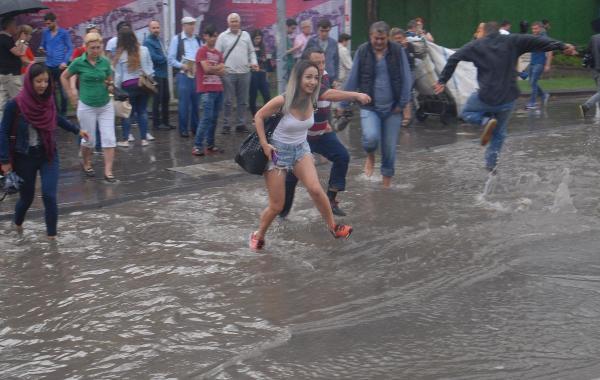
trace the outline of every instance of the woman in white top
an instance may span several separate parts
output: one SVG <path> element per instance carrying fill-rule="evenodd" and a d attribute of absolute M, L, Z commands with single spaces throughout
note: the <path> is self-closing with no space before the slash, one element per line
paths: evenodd
<path fill-rule="evenodd" d="M 306 60 L 302 60 L 295 65 L 291 73 L 287 86 L 285 96 L 280 95 L 274 98 L 259 110 L 255 117 L 256 130 L 262 147 L 265 154 L 270 161 L 264 175 L 269 195 L 269 204 L 261 215 L 259 230 L 250 235 L 250 249 L 257 250 L 262 249 L 265 243 L 264 237 L 268 228 L 274 219 L 283 209 L 285 197 L 285 181 L 286 175 L 282 171 L 292 170 L 295 175 L 303 183 L 335 238 L 348 238 L 353 230 L 351 226 L 336 224 L 332 212 L 328 198 L 319 181 L 313 158 L 307 140 L 307 131 L 314 123 L 314 112 L 313 105 L 317 103 L 320 87 L 320 79 L 318 66 Z M 267 140 L 264 127 L 264 121 L 281 109 L 283 116 L 273 134 L 270 144 Z"/>
<path fill-rule="evenodd" d="M 149 95 L 144 89 L 139 86 L 139 78 L 143 73 L 151 77 L 154 73 L 153 65 L 148 49 L 144 46 L 140 45 L 134 32 L 130 30 L 123 30 L 119 34 L 116 53 L 113 62 L 115 69 L 115 85 L 121 88 L 129 94 L 129 100 L 132 106 L 132 112 L 129 118 L 123 120 L 123 139 L 117 145 L 123 147 L 129 147 L 128 138 L 132 119 L 135 115 L 139 126 L 141 143 L 144 146 L 148 145 L 147 136 L 148 120 L 146 107 L 148 103 Z"/>

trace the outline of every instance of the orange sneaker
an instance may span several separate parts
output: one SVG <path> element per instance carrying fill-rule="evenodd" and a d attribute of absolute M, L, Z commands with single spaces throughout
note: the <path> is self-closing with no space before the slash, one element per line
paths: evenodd
<path fill-rule="evenodd" d="M 260 239 L 256 236 L 256 232 L 252 232 L 250 236 L 249 243 L 249 248 L 254 251 L 258 251 L 262 249 L 263 248 L 265 244 L 265 240 L 264 239 Z"/>
<path fill-rule="evenodd" d="M 344 238 L 348 239 L 352 233 L 353 229 L 351 226 L 338 224 L 339 225 L 336 225 L 334 229 L 330 231 L 335 238 Z"/>

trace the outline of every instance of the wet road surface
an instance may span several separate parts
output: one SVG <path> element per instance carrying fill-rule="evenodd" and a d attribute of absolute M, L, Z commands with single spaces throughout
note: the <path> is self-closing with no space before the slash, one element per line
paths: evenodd
<path fill-rule="evenodd" d="M 299 188 L 296 202 L 288 220 L 272 225 L 263 254 L 247 250 L 247 236 L 257 225 L 259 213 L 266 203 L 266 192 L 261 178 L 236 174 L 219 176 L 185 169 L 194 159 L 173 166 L 184 170 L 142 176 L 136 190 L 149 192 L 102 208 L 72 209 L 61 216 L 57 243 L 46 242 L 41 217 L 29 217 L 24 235 L 18 236 L 4 220 L 0 237 L 0 369 L 1 378 L 97 378 L 332 379 L 405 379 L 594 378 L 600 371 L 600 336 L 596 327 L 600 312 L 599 209 L 600 137 L 597 121 L 575 120 L 574 99 L 552 105 L 545 116 L 516 112 L 497 176 L 487 181 L 475 128 L 458 126 L 441 127 L 434 121 L 402 132 L 394 186 L 382 192 L 378 179 L 364 177 L 357 128 L 341 134 L 353 152 L 347 192 L 340 196 L 341 205 L 350 215 L 342 220 L 356 227 L 350 241 L 336 241 L 328 234 L 305 190 Z M 154 196 L 151 192 L 161 174 L 175 191 Z M 111 188 L 136 191 L 135 178 Z M 127 152 L 132 161 L 148 154 L 139 147 Z M 327 179 L 328 164 L 319 167 L 323 181 Z"/>

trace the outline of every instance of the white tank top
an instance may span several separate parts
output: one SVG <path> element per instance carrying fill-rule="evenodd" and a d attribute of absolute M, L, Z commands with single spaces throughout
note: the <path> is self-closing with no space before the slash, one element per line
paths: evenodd
<path fill-rule="evenodd" d="M 295 118 L 291 113 L 287 113 L 282 118 L 276 128 L 271 138 L 284 144 L 295 145 L 299 145 L 306 141 L 308 129 L 312 127 L 314 123 L 314 113 L 306 120 L 302 121 Z"/>

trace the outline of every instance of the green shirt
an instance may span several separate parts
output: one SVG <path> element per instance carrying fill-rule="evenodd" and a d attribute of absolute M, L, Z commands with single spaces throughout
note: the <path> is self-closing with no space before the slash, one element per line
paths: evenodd
<path fill-rule="evenodd" d="M 68 66 L 68 72 L 74 75 L 78 75 L 79 81 L 79 94 L 81 102 L 91 107 L 101 107 L 106 105 L 110 99 L 108 90 L 105 81 L 108 77 L 112 76 L 112 71 L 110 62 L 107 58 L 102 56 L 98 58 L 96 65 L 92 65 L 87 59 L 87 53 L 77 58 Z"/>

